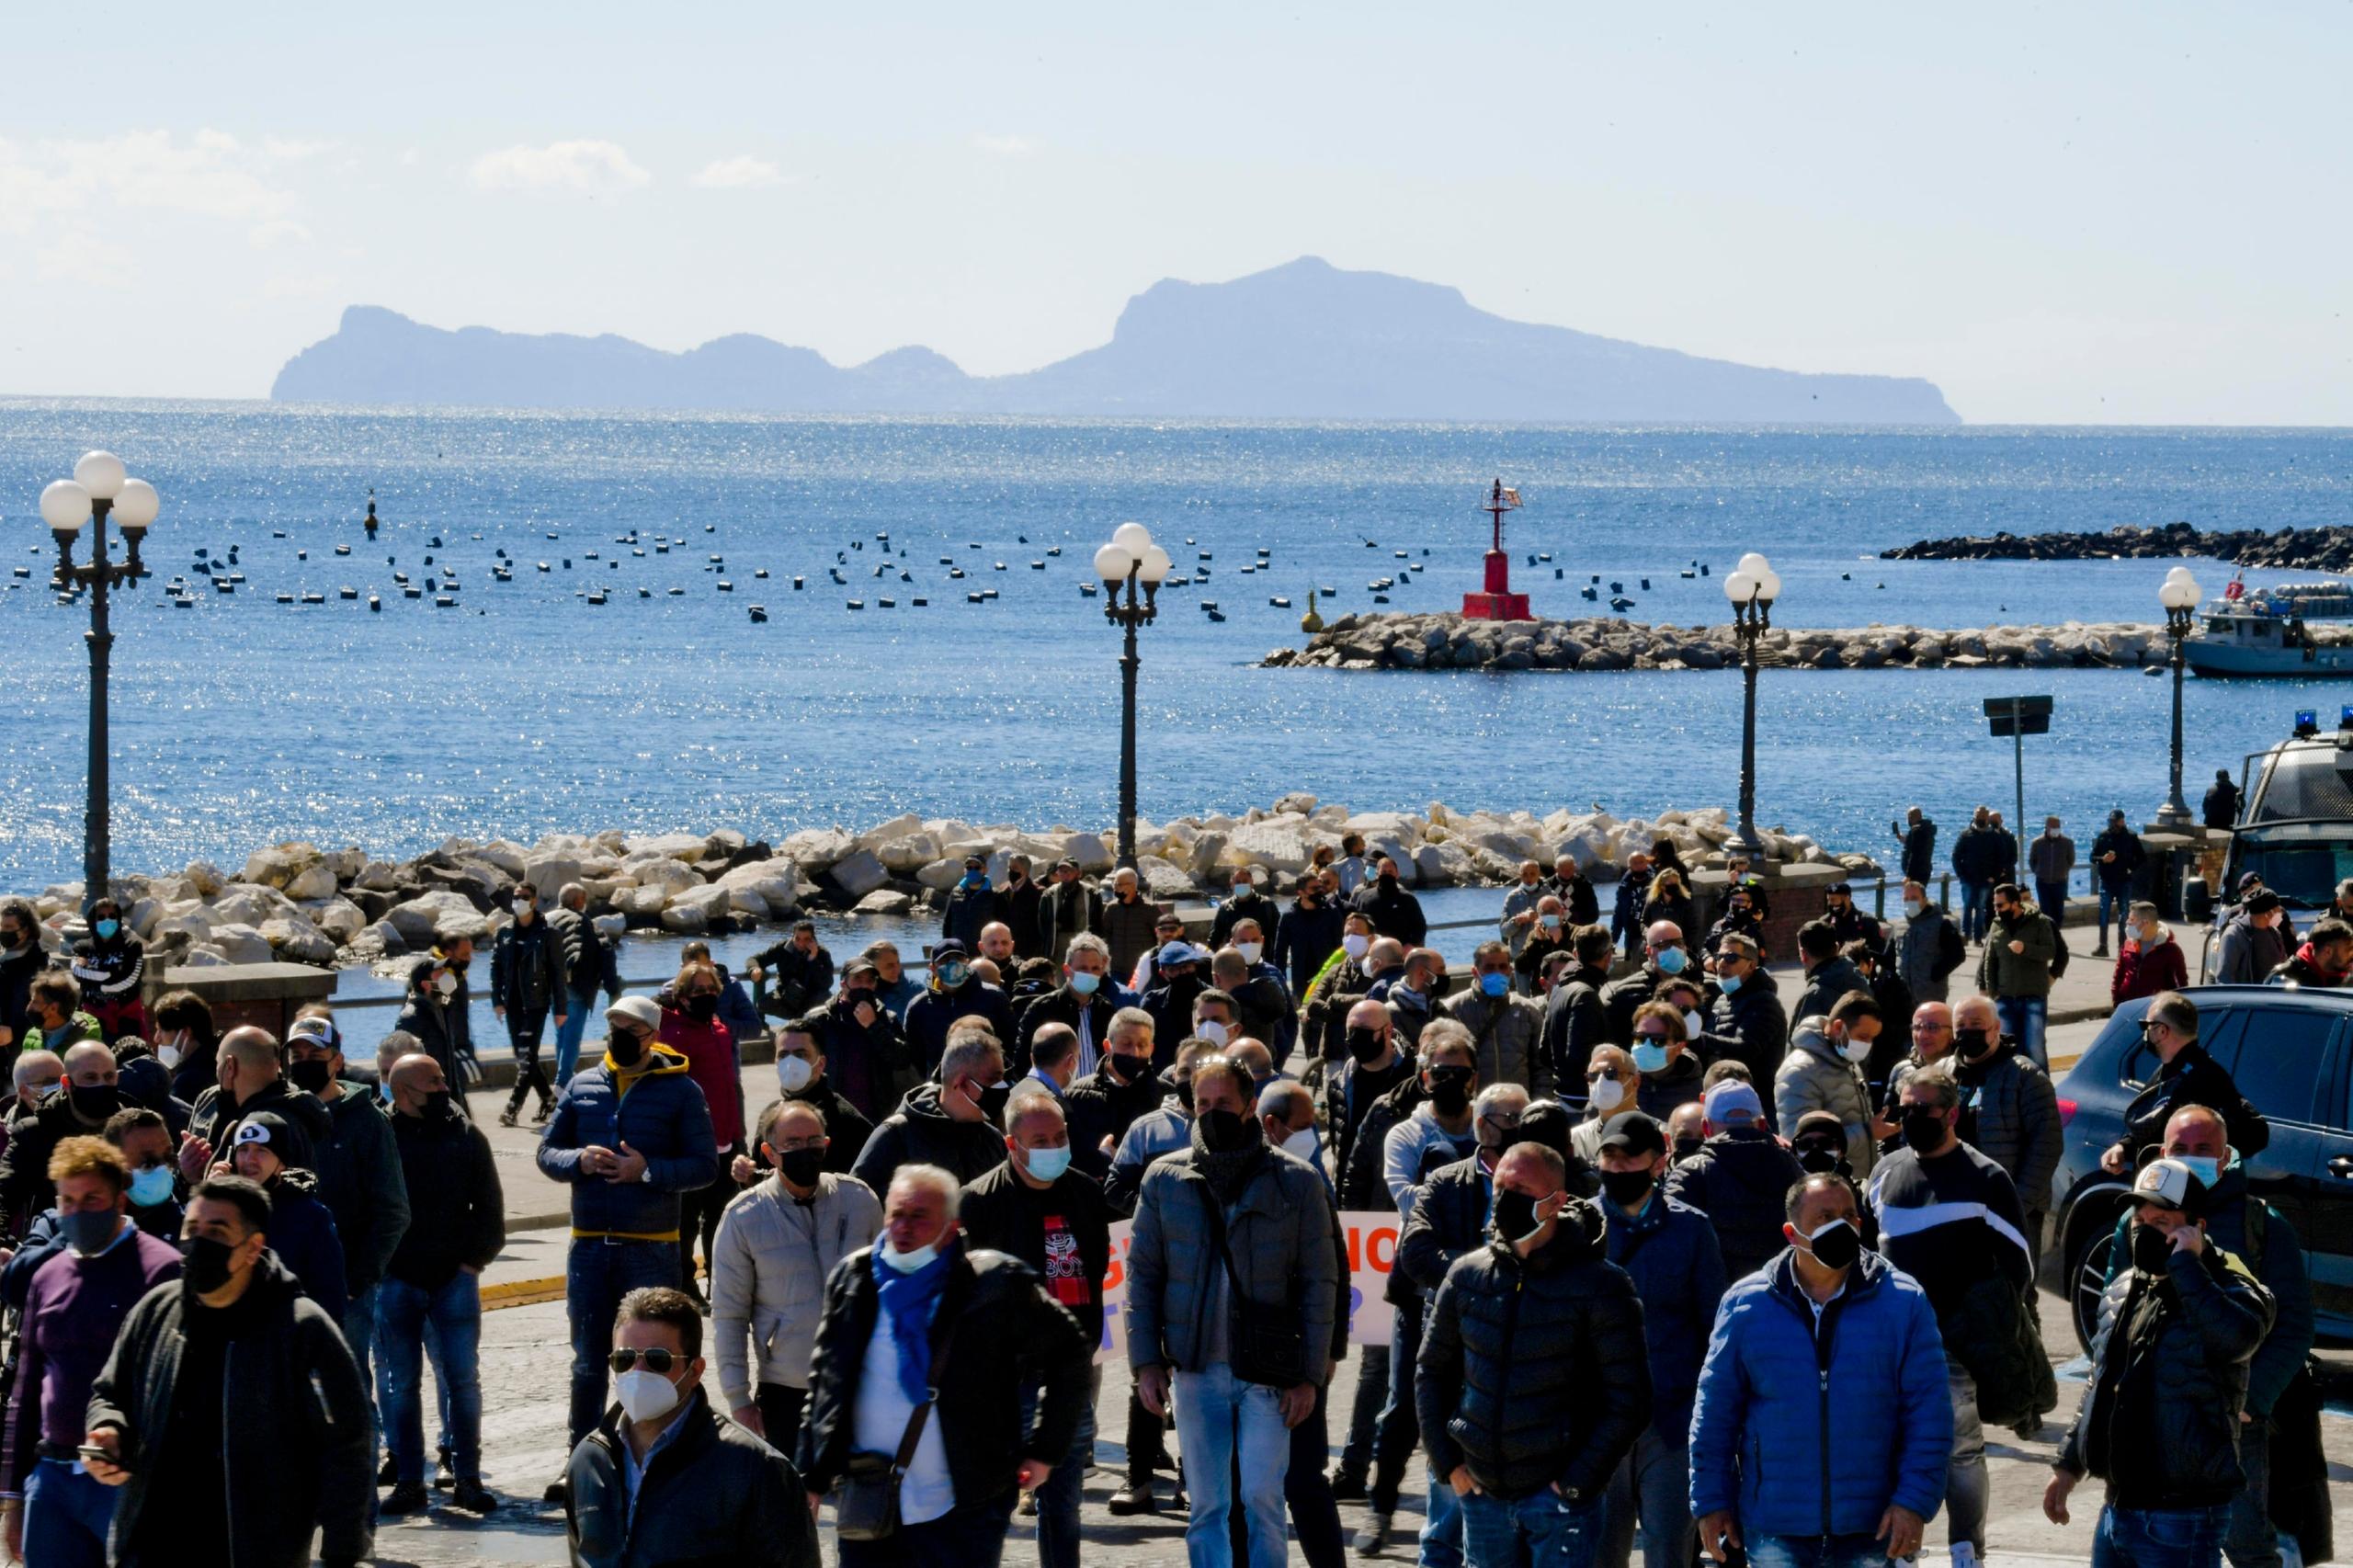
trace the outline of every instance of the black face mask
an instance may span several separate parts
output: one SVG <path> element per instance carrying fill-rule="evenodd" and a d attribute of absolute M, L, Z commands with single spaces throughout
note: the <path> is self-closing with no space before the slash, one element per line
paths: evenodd
<path fill-rule="evenodd" d="M 608 1037 L 607 1051 L 616 1064 L 625 1068 L 635 1065 L 643 1054 L 644 1046 L 642 1039 L 632 1031 L 618 1028 Z"/>
<path fill-rule="evenodd" d="M 1385 1048 L 1385 1040 L 1382 1031 L 1369 1028 L 1350 1028 L 1345 1032 L 1348 1052 L 1360 1063 L 1370 1063 L 1381 1055 Z"/>
<path fill-rule="evenodd" d="M 2173 1246 L 2170 1235 L 2135 1220 L 2131 1226 L 2131 1255 L 2133 1266 L 2143 1272 L 2162 1277 L 2166 1271 Z"/>
<path fill-rule="evenodd" d="M 1826 1267 L 1837 1270 L 1848 1269 L 1858 1261 L 1861 1250 L 1860 1234 L 1850 1221 L 1840 1220 L 1828 1222 L 1822 1230 L 1807 1239 L 1807 1244 L 1818 1262 Z"/>
<path fill-rule="evenodd" d="M 1621 1210 L 1631 1211 L 1643 1203 L 1651 1191 L 1654 1177 L 1650 1171 L 1605 1171 L 1600 1173 L 1601 1188 L 1606 1197 Z"/>
<path fill-rule="evenodd" d="M 298 1088 L 315 1095 L 324 1091 L 332 1080 L 331 1063 L 324 1059 L 304 1059 L 290 1062 L 286 1071 L 287 1078 Z"/>
<path fill-rule="evenodd" d="M 1105 1055 L 1104 1062 L 1110 1075 L 1122 1085 L 1132 1085 L 1148 1068 L 1148 1059 L 1114 1051 Z"/>
<path fill-rule="evenodd" d="M 984 1119 L 993 1125 L 1000 1123 L 1011 1092 L 1011 1085 L 1001 1082 L 980 1089 L 973 1098 Z"/>
<path fill-rule="evenodd" d="M 1940 1113 L 1931 1110 L 1914 1110 L 1906 1113 L 1902 1119 L 1901 1131 L 1904 1143 L 1917 1153 L 1926 1153 L 1941 1147 L 1947 1136 L 1948 1125 Z"/>
<path fill-rule="evenodd" d="M 778 1155 L 778 1167 L 785 1179 L 794 1186 L 806 1188 L 815 1186 L 824 1170 L 824 1150 L 801 1148 L 784 1151 Z"/>
<path fill-rule="evenodd" d="M 1393 891 L 1397 885 L 1399 879 L 1397 874 L 1392 872 L 1382 872 L 1380 876 L 1379 880 L 1384 892 Z"/>
<path fill-rule="evenodd" d="M 720 999 L 714 994 L 697 994 L 687 999 L 684 1010 L 690 1018 L 698 1022 L 708 1023 L 716 1017 Z"/>
<path fill-rule="evenodd" d="M 451 1093 L 446 1087 L 426 1092 L 423 1097 L 421 1110 L 424 1117 L 427 1119 L 438 1119 L 450 1115 Z"/>
<path fill-rule="evenodd" d="M 1189 1078 L 1174 1080 L 1170 1086 L 1181 1108 L 1189 1115 L 1193 1107 L 1193 1087 Z"/>
<path fill-rule="evenodd" d="M 1962 1028 L 1955 1031 L 1955 1047 L 1964 1060 L 1973 1061 L 1986 1052 L 1994 1042 L 1990 1032 L 1982 1028 Z"/>
<path fill-rule="evenodd" d="M 188 1239 L 183 1245 L 184 1259 L 182 1279 L 187 1290 L 193 1294 L 208 1294 L 223 1287 L 231 1278 L 230 1261 L 234 1249 L 233 1245 L 210 1237 L 198 1236 Z"/>
<path fill-rule="evenodd" d="M 68 1085 L 68 1091 L 74 1108 L 84 1119 L 102 1121 L 121 1108 L 120 1093 L 115 1085 Z"/>
<path fill-rule="evenodd" d="M 470 960 L 451 960 L 445 966 L 452 972 L 462 977 L 468 969 Z"/>
<path fill-rule="evenodd" d="M 1539 1200 L 1526 1194 L 1499 1188 L 1495 1196 L 1491 1224 L 1496 1239 L 1510 1243 L 1524 1239 L 1538 1229 L 1535 1211 Z"/>
<path fill-rule="evenodd" d="M 1680 1161 L 1697 1153 L 1703 1147 L 1704 1140 L 1697 1136 L 1685 1136 L 1675 1139 L 1672 1152 L 1675 1159 Z"/>
<path fill-rule="evenodd" d="M 1847 1174 L 1847 1164 L 1842 1148 L 1835 1148 L 1818 1142 L 1807 1142 L 1795 1144 L 1793 1151 L 1802 1170 L 1807 1174 Z"/>
<path fill-rule="evenodd" d="M 1428 1086 L 1433 1105 L 1440 1115 L 1458 1116 L 1469 1108 L 1475 1078 L 1474 1069 L 1459 1066 L 1447 1066 L 1429 1069 Z"/>
<path fill-rule="evenodd" d="M 1261 1132 L 1256 1119 L 1223 1108 L 1203 1112 L 1199 1120 L 1204 1145 L 1213 1153 L 1235 1153 L 1248 1148 L 1260 1141 Z"/>

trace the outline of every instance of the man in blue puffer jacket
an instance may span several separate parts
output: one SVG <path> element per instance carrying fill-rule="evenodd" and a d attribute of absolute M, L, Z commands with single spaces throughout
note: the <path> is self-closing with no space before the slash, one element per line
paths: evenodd
<path fill-rule="evenodd" d="M 601 1061 L 574 1074 L 541 1137 L 536 1162 L 548 1177 L 572 1185 L 572 1239 L 565 1290 L 573 1350 L 570 1437 L 574 1449 L 603 1415 L 613 1325 L 621 1297 L 638 1288 L 676 1285 L 682 1194 L 717 1181 L 720 1170 L 712 1122 L 703 1094 L 689 1075 L 686 1057 L 655 1043 L 661 1011 L 649 997 L 623 997 L 606 1011 L 609 1036 Z"/>
<path fill-rule="evenodd" d="M 1915 1556 L 1925 1525 L 1942 1503 L 1953 1427 L 1946 1356 L 1933 1311 L 1920 1285 L 1860 1245 L 1857 1194 L 1842 1176 L 1817 1173 L 1791 1187 L 1785 1208 L 1790 1249 L 1726 1291 L 1699 1377 L 1690 1439 L 1690 1504 L 1704 1551 L 1721 1563 L 1731 1547 L 1744 1548 L 1755 1568 L 1877 1568 L 1883 1560 Z"/>

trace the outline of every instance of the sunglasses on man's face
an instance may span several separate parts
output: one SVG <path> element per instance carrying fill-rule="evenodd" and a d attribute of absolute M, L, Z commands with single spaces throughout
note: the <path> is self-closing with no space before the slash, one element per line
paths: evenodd
<path fill-rule="evenodd" d="M 1617 1068 L 1611 1066 L 1603 1068 L 1588 1073 L 1586 1081 L 1589 1084 L 1606 1080 L 1614 1082 L 1620 1079 L 1620 1074 Z"/>
<path fill-rule="evenodd" d="M 631 1370 L 642 1361 L 646 1368 L 658 1375 L 667 1376 L 684 1358 L 666 1347 L 656 1346 L 642 1350 L 625 1347 L 611 1350 L 608 1359 L 611 1369 L 615 1374 L 623 1374 Z"/>

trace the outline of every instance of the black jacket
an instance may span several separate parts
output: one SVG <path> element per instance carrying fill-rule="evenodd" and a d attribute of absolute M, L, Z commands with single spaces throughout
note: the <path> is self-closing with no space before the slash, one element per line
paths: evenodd
<path fill-rule="evenodd" d="M 2126 1108 L 2124 1140 L 2128 1160 L 2135 1159 L 2142 1150 L 2163 1143 L 2165 1124 L 2174 1112 L 2191 1104 L 2209 1108 L 2224 1118 L 2230 1145 L 2245 1159 L 2258 1153 L 2268 1146 L 2269 1131 L 2267 1120 L 2237 1089 L 2229 1073 L 2212 1059 L 2201 1043 L 2193 1040 L 2156 1074 Z"/>
<path fill-rule="evenodd" d="M 960 1225 L 970 1244 L 1015 1256 L 1036 1271 L 1050 1296 L 1074 1315 L 1089 1347 L 1101 1344 L 1104 1318 L 1102 1286 L 1110 1262 L 1108 1228 L 1113 1216 L 1098 1182 L 1073 1167 L 1041 1193 L 1025 1184 L 1007 1161 L 966 1185 L 959 1212 Z M 1059 1215 L 1063 1222 L 1051 1237 L 1045 1221 L 1050 1215 Z"/>
<path fill-rule="evenodd" d="M 59 1142 L 72 1136 L 100 1136 L 104 1121 L 94 1127 L 83 1121 L 73 1109 L 70 1086 L 58 1088 L 43 1100 L 30 1118 L 11 1124 L 6 1148 L 0 1152 L 0 1211 L 6 1215 L 6 1235 L 19 1235 L 32 1217 L 53 1206 L 57 1191 L 48 1174 L 50 1161 Z M 225 1157 L 225 1151 L 216 1145 L 216 1154 Z"/>
<path fill-rule="evenodd" d="M 1833 957 L 1806 973 L 1805 984 L 1789 1016 L 1794 1022 L 1816 1016 L 1826 1017 L 1838 1000 L 1850 992 L 1860 991 L 1870 995 L 1872 989 L 1855 964 L 1842 957 Z M 1892 1016 L 1887 1021 L 1891 1034 L 1895 1020 Z"/>
<path fill-rule="evenodd" d="M 766 983 L 763 1010 L 774 1017 L 797 1017 L 825 1004 L 835 987 L 835 963 L 830 952 L 820 944 L 813 952 L 803 952 L 789 939 L 774 945 L 753 957 L 752 963 L 763 971 Z"/>
<path fill-rule="evenodd" d="M 1021 1015 L 1014 1037 L 1004 1041 L 1008 1048 L 1007 1074 L 1017 1076 L 1027 1074 L 1033 1064 L 1032 1050 L 1037 1030 L 1050 1023 L 1063 1023 L 1077 1032 L 1082 1011 L 1087 1018 L 1086 1035 L 1098 1052 L 1105 1050 L 1111 1019 L 1119 1009 L 1117 1004 L 1101 989 L 1083 1000 L 1064 983 L 1037 998 Z"/>
<path fill-rule="evenodd" d="M 1984 883 L 1997 880 L 2002 856 L 2001 835 L 1988 825 L 1972 824 L 1961 830 L 1953 846 L 1951 863 L 1956 878 L 1965 883 Z"/>
<path fill-rule="evenodd" d="M 1933 856 L 1937 827 L 1933 821 L 1924 817 L 1919 823 L 1908 825 L 1901 834 L 1902 846 L 1900 863 L 1902 875 L 1907 880 L 1927 884 L 1933 873 Z"/>
<path fill-rule="evenodd" d="M 1104 905 L 1102 896 L 1081 881 L 1047 886 L 1040 901 L 1038 931 L 1044 956 L 1059 964 L 1067 960 L 1068 945 L 1076 935 L 1104 933 Z M 1123 983 L 1126 977 L 1123 973 L 1118 977 Z"/>
<path fill-rule="evenodd" d="M 1610 984 L 1607 967 L 1574 965 L 1563 972 L 1546 1000 L 1541 1045 L 1556 1085 L 1581 1083 L 1595 1045 L 1617 1042 L 1609 1031 L 1606 994 Z"/>
<path fill-rule="evenodd" d="M 2089 869 L 2095 878 L 2112 890 L 2127 891 L 2146 857 L 2146 850 L 2140 838 L 2126 826 L 2112 826 L 2103 830 L 2092 845 Z M 2103 861 L 2102 857 L 2112 851 L 2117 856 L 2113 861 Z"/>
<path fill-rule="evenodd" d="M 381 1279 L 415 1212 L 407 1201 L 395 1140 L 381 1102 L 363 1085 L 347 1080 L 335 1100 L 323 1102 L 331 1133 L 313 1144 L 313 1166 L 318 1177 L 320 1199 L 333 1214 L 345 1256 L 347 1284 L 353 1297 Z"/>
<path fill-rule="evenodd" d="M 1790 1019 L 1783 1010 L 1776 983 L 1769 971 L 1760 969 L 1747 976 L 1739 991 L 1717 995 L 1698 1047 L 1711 1063 L 1730 1055 L 1746 1065 L 1770 1116 L 1771 1085 L 1787 1047 Z"/>
<path fill-rule="evenodd" d="M 1337 1182 L 1338 1207 L 1344 1210 L 1394 1212 L 1397 1206 L 1389 1190 L 1384 1171 L 1384 1147 L 1389 1131 L 1408 1119 L 1429 1096 L 1417 1071 L 1410 1073 L 1363 1110 L 1347 1149 L 1347 1156 Z"/>
<path fill-rule="evenodd" d="M 1036 880 L 1026 879 L 1017 884 L 1009 883 L 1002 892 L 1005 906 L 1003 919 L 1012 931 L 1017 960 L 1051 956 L 1047 953 L 1040 924 L 1044 889 Z M 1003 977 L 1009 986 L 1013 977 L 1007 974 Z"/>
<path fill-rule="evenodd" d="M 1423 946 L 1427 934 L 1427 919 L 1417 899 L 1401 883 L 1386 884 L 1374 878 L 1359 888 L 1353 902 L 1354 909 L 1369 917 L 1378 935 L 1393 937 L 1410 949 Z"/>
<path fill-rule="evenodd" d="M 620 1407 L 616 1404 L 572 1452 L 563 1483 L 572 1561 L 585 1568 L 819 1568 L 816 1532 L 799 1475 L 787 1457 L 711 1409 L 701 1388 L 691 1391 L 667 1441 L 652 1452 L 632 1509 L 624 1476 L 625 1438 L 619 1433 Z"/>
<path fill-rule="evenodd" d="M 965 1017 L 978 1017 L 987 1024 L 990 1033 L 1002 1044 L 1015 1038 L 1014 1025 L 1009 1002 L 1004 991 L 973 976 L 952 991 L 934 981 L 909 1003 L 901 1022 L 914 1069 L 927 1077 L 937 1073 L 951 1027 Z"/>
<path fill-rule="evenodd" d="M 836 995 L 822 1010 L 810 1014 L 807 1019 L 827 1061 L 827 1076 L 837 1091 L 868 1118 L 880 1118 L 918 1076 L 913 1072 L 906 1036 L 879 993 Z M 870 1003 L 874 1014 L 871 1025 L 860 1027 L 856 1017 L 856 1002 Z"/>
<path fill-rule="evenodd" d="M 335 1323 L 271 1254 L 264 1253 L 244 1297 L 231 1310 L 241 1324 L 225 1349 L 221 1439 L 232 1552 L 238 1568 L 308 1568 L 313 1529 L 322 1529 L 320 1558 L 328 1564 L 356 1562 L 370 1554 L 373 1454 L 369 1437 L 369 1393 Z M 190 1299 L 176 1280 L 154 1288 L 132 1308 L 91 1392 L 89 1426 L 116 1426 L 131 1479 L 117 1494 L 108 1560 L 126 1568 L 167 1568 L 172 1559 L 142 1557 L 134 1548 L 148 1495 L 176 1458 L 166 1442 Z"/>
<path fill-rule="evenodd" d="M 991 923 L 1009 923 L 1009 907 L 1003 893 L 986 883 L 977 888 L 967 888 L 960 883 L 949 891 L 942 915 L 941 937 L 962 942 L 968 953 L 978 954 L 980 931 Z"/>
<path fill-rule="evenodd" d="M 499 930 L 489 960 L 493 1005 L 508 1009 L 510 1024 L 542 1020 L 551 1008 L 568 1010 L 570 989 L 563 937 L 545 917 L 535 914 L 529 926 L 515 921 Z"/>
<path fill-rule="evenodd" d="M 1735 1280 L 1756 1271 L 1786 1246 L 1782 1232 L 1787 1191 L 1803 1174 L 1795 1157 L 1767 1132 L 1751 1127 L 1718 1132 L 1668 1175 L 1667 1196 L 1706 1213 L 1716 1228 L 1727 1280 Z"/>
<path fill-rule="evenodd" d="M 1017 1460 L 1026 1457 L 1058 1466 L 1066 1460 L 1088 1387 L 1089 1346 L 1074 1317 L 1046 1296 L 1037 1274 L 1020 1260 L 994 1251 L 957 1247 L 933 1322 L 933 1363 L 939 1396 L 932 1418 L 938 1425 L 957 1503 L 968 1506 L 1001 1496 L 1015 1486 Z M 880 1307 L 870 1247 L 844 1257 L 829 1276 L 815 1342 L 810 1392 L 796 1457 L 807 1490 L 828 1493 L 839 1480 L 852 1449 L 858 1383 Z M 1022 1390 L 1037 1376 L 1045 1382 L 1033 1426 L 1022 1425 Z"/>
<path fill-rule="evenodd" d="M 602 937 L 585 914 L 559 907 L 546 911 L 542 917 L 558 937 L 562 947 L 567 988 L 573 996 L 591 999 L 601 989 L 611 1000 L 618 1001 L 621 994 L 616 945 Z"/>
<path fill-rule="evenodd" d="M 1211 946 L 1213 950 L 1225 947 L 1235 925 L 1245 918 L 1257 922 L 1269 951 L 1261 954 L 1262 959 L 1269 956 L 1279 929 L 1281 912 L 1272 898 L 1254 887 L 1247 896 L 1231 896 L 1219 903 L 1212 922 Z"/>
<path fill-rule="evenodd" d="M 464 1265 L 485 1269 L 497 1256 L 505 1242 L 502 1186 L 487 1138 L 480 1129 L 451 1110 L 433 1119 L 396 1114 L 390 1119 L 410 1211 L 421 1220 L 405 1230 L 385 1272 L 388 1276 L 429 1292 L 442 1289 Z"/>
<path fill-rule="evenodd" d="M 1395 1270 L 1405 1275 L 1426 1296 L 1433 1295 L 1456 1260 L 1485 1245 L 1492 1197 L 1492 1179 L 1474 1154 L 1430 1172 L 1399 1234 Z M 1589 1199 L 1598 1190 L 1597 1175 L 1572 1152 L 1564 1155 L 1568 1167 L 1567 1191 Z"/>
<path fill-rule="evenodd" d="M 1006 1160 L 1003 1131 L 986 1120 L 963 1121 L 949 1117 L 940 1105 L 941 1085 L 926 1083 L 910 1091 L 896 1111 L 878 1124 L 850 1172 L 879 1196 L 886 1194 L 893 1173 L 904 1164 L 931 1164 L 947 1169 L 961 1182 L 970 1182 Z"/>
<path fill-rule="evenodd" d="M 214 1161 L 229 1158 L 230 1140 L 245 1115 L 265 1110 L 275 1112 L 299 1126 L 314 1148 L 333 1137 L 333 1127 L 325 1106 L 313 1096 L 294 1089 L 282 1078 L 270 1081 L 242 1102 L 231 1102 L 216 1084 L 199 1095 L 190 1113 L 188 1133 L 210 1145 Z"/>
<path fill-rule="evenodd" d="M 1571 927 L 1599 923 L 1599 903 L 1597 892 L 1591 881 L 1580 873 L 1565 881 L 1556 874 L 1543 878 L 1539 885 L 1544 892 L 1562 900 L 1566 915 L 1565 926 Z"/>
<path fill-rule="evenodd" d="M 1449 1270 L 1429 1314 L 1415 1379 L 1415 1408 L 1433 1473 L 1442 1479 L 1465 1463 L 1483 1492 L 1509 1501 L 1556 1484 L 1574 1498 L 1596 1501 L 1651 1418 L 1652 1391 L 1642 1311 L 1631 1277 L 1603 1257 L 1602 1219 L 1593 1206 L 1576 1200 L 1563 1213 L 1555 1238 L 1524 1260 L 1500 1242 L 1462 1257 Z"/>
<path fill-rule="evenodd" d="M 2162 1280 L 2131 1269 L 2109 1287 L 2120 1298 L 2104 1306 L 2106 1320 L 2094 1346 L 2095 1373 L 2054 1463 L 2079 1477 L 2088 1472 L 2107 1479 L 2120 1506 L 2142 1508 L 2202 1507 L 2228 1503 L 2245 1484 L 2237 1446 L 2250 1361 L 2273 1322 L 2274 1300 L 2244 1264 L 2210 1241 L 2199 1255 L 2170 1252 Z"/>
<path fill-rule="evenodd" d="M 838 1175 L 848 1175 L 873 1131 L 873 1122 L 832 1088 L 830 1076 L 817 1078 L 795 1094 L 780 1094 L 779 1098 L 813 1106 L 824 1117 L 829 1142 L 824 1168 Z"/>
<path fill-rule="evenodd" d="M 1271 945 L 1267 957 L 1287 973 L 1293 995 L 1303 995 L 1326 960 L 1340 948 L 1347 910 L 1337 903 L 1320 903 L 1313 908 L 1303 907 L 1295 900 L 1282 914 L 1279 927 L 1269 934 Z"/>
<path fill-rule="evenodd" d="M 1063 1098 L 1075 1167 L 1101 1181 L 1108 1176 L 1112 1154 L 1101 1146 L 1108 1136 L 1114 1151 L 1134 1120 L 1158 1108 L 1165 1090 L 1154 1074 L 1140 1072 L 1132 1083 L 1122 1084 L 1101 1063 L 1094 1073 L 1074 1080 Z"/>
<path fill-rule="evenodd" d="M 2241 793 L 2236 785 L 2227 779 L 2220 779 L 2207 790 L 2201 802 L 2201 824 L 2210 829 L 2228 829 L 2235 826 L 2241 807 Z"/>

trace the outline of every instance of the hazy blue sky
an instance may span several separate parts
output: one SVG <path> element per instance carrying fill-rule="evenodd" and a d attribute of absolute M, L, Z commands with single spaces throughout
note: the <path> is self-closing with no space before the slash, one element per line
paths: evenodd
<path fill-rule="evenodd" d="M 1124 300 L 1162 276 L 1224 279 L 1304 254 L 1452 284 L 1495 312 L 1762 364 L 1930 376 L 1969 420 L 2353 424 L 2353 334 L 2343 312 L 2353 267 L 2353 9 L 2345 5 L 1595 6 L 1031 6 L 513 4 L 367 6 L 78 6 L 12 9 L 0 103 L 0 392 L 260 396 L 288 355 L 330 332 L 346 303 L 380 303 L 436 324 L 621 334 L 672 349 L 739 330 L 814 347 L 840 363 L 918 341 L 982 373 L 1026 369 L 1104 341 Z"/>

